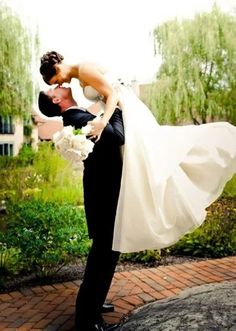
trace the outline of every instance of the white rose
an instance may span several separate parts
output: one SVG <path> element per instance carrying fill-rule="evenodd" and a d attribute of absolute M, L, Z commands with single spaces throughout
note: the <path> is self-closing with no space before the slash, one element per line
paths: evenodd
<path fill-rule="evenodd" d="M 86 140 L 86 136 L 84 135 L 76 135 L 72 138 L 71 143 L 72 141 L 72 147 L 79 150 L 80 149 L 81 149 Z"/>
<path fill-rule="evenodd" d="M 94 144 L 91 140 L 87 139 L 85 143 L 85 147 L 86 149 L 89 153 L 93 151 L 94 145 Z"/>
<path fill-rule="evenodd" d="M 66 150 L 67 150 L 72 147 L 72 143 L 70 138 L 65 137 L 59 140 L 59 141 L 55 143 L 56 149 L 61 151 Z"/>
<path fill-rule="evenodd" d="M 90 132 L 91 128 L 91 125 L 88 125 L 82 128 L 83 134 L 74 135 L 72 126 L 67 126 L 63 128 L 60 132 L 56 132 L 53 136 L 53 140 L 55 144 L 55 148 L 58 150 L 62 157 L 70 161 L 75 168 L 79 168 L 83 169 L 83 162 L 93 150 L 94 144 L 92 141 L 86 138 L 86 134 Z"/>
<path fill-rule="evenodd" d="M 61 132 L 65 135 L 63 136 L 73 136 L 73 132 L 74 128 L 71 126 L 65 126 L 62 130 Z"/>
<path fill-rule="evenodd" d="M 64 127 L 61 131 L 57 131 L 57 132 L 53 134 L 53 141 L 54 143 L 58 143 L 59 141 L 65 137 L 69 138 L 73 137 L 73 127 L 71 126 L 68 126 Z"/>

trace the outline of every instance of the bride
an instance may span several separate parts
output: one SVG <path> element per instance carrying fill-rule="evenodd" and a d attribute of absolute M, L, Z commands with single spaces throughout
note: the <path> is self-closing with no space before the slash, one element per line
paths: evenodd
<path fill-rule="evenodd" d="M 41 59 L 40 71 L 46 83 L 50 84 L 57 84 L 70 83 L 72 78 L 78 79 L 85 95 L 88 99 L 100 102 L 103 106 L 103 115 L 88 123 L 92 125 L 91 135 L 99 140 L 103 130 L 117 105 L 121 108 L 123 116 L 125 132 L 125 143 L 123 151 L 123 170 L 114 231 L 113 250 L 123 252 L 134 252 L 146 249 L 157 249 L 167 247 L 179 240 L 183 235 L 201 225 L 206 217 L 206 208 L 220 196 L 226 183 L 236 172 L 236 127 L 226 122 L 218 122 L 199 125 L 171 126 L 160 126 L 150 111 L 132 91 L 131 89 L 121 84 L 101 67 L 90 63 L 68 65 L 63 62 L 63 56 L 53 51 L 45 54 Z"/>

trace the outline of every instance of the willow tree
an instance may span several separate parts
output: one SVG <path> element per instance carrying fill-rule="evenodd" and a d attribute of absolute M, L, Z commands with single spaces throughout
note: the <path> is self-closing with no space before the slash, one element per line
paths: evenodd
<path fill-rule="evenodd" d="M 30 32 L 23 24 L 21 20 L 11 9 L 2 2 L 0 2 L 0 36 L 1 40 L 0 49 L 0 115 L 16 115 L 23 116 L 31 111 L 35 84 L 34 84 L 32 75 L 33 69 L 32 64 L 37 53 L 38 45 L 38 36 L 36 32 L 34 36 Z"/>
<path fill-rule="evenodd" d="M 156 94 L 152 93 L 152 99 L 155 94 L 155 104 L 158 120 L 162 122 L 176 123 L 185 121 L 197 124 L 222 119 L 236 123 L 236 19 L 235 15 L 227 14 L 223 12 L 215 5 L 210 13 L 202 13 L 198 14 L 192 19 L 186 19 L 182 21 L 175 20 L 169 21 L 157 27 L 154 31 L 154 38 L 157 51 L 162 56 L 162 64 L 157 75 L 157 81 L 152 89 Z"/>

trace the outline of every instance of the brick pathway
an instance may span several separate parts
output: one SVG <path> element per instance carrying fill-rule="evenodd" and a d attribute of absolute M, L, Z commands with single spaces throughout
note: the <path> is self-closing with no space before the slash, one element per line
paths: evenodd
<path fill-rule="evenodd" d="M 186 288 L 217 282 L 236 280 L 236 256 L 224 258 L 190 263 L 179 264 L 168 266 L 116 273 L 114 279 L 112 286 L 108 295 L 108 301 L 111 301 L 115 306 L 115 312 L 107 314 L 104 317 L 107 322 L 117 322 L 136 308 L 150 302 L 176 295 Z M 80 281 L 73 281 L 64 283 L 44 286 L 34 287 L 8 293 L 9 294 L 0 294 L 0 330 L 11 331 L 41 330 L 50 331 L 58 330 L 60 331 L 73 330 L 74 318 L 74 304 Z"/>

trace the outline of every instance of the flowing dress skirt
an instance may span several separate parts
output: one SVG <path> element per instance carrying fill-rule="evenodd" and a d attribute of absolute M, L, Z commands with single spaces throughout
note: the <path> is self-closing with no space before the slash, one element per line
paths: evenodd
<path fill-rule="evenodd" d="M 158 249 L 170 246 L 176 242 L 184 235 L 202 224 L 206 216 L 206 208 L 220 196 L 226 183 L 236 171 L 236 127 L 226 122 L 218 122 L 200 125 L 170 126 L 160 126 L 150 111 L 136 96 L 131 90 L 124 86 L 119 86 L 120 104 L 122 110 L 125 129 L 125 141 L 123 159 L 123 169 L 120 194 L 117 208 L 113 244 L 113 249 L 122 252 L 135 252 L 147 249 Z"/>

